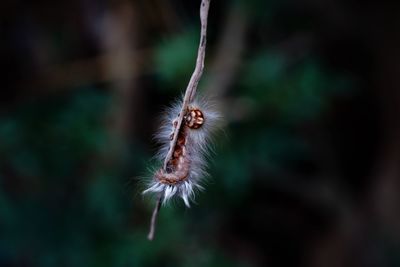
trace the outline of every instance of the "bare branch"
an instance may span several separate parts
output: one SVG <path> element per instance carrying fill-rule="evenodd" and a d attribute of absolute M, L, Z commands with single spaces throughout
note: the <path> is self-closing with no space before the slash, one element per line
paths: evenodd
<path fill-rule="evenodd" d="M 164 162 L 163 168 L 167 173 L 167 165 L 171 158 L 177 142 L 179 132 L 182 125 L 182 122 L 189 104 L 193 101 L 197 88 L 198 84 L 203 72 L 204 66 L 204 61 L 205 57 L 207 26 L 208 15 L 210 0 L 202 0 L 200 7 L 200 17 L 201 23 L 200 40 L 195 68 L 188 85 L 186 89 L 181 111 L 180 112 L 177 119 L 177 125 L 173 133 L 173 138 L 170 144 L 168 152 Z M 163 197 L 162 193 L 158 199 L 151 219 L 150 230 L 148 236 L 148 240 L 153 240 L 155 232 L 155 227 L 157 216 L 162 204 Z"/>
<path fill-rule="evenodd" d="M 181 111 L 179 114 L 177 121 L 177 126 L 174 130 L 173 136 L 168 153 L 164 161 L 164 170 L 167 171 L 167 165 L 172 156 L 177 140 L 184 116 L 188 106 L 193 100 L 197 89 L 198 84 L 203 72 L 204 66 L 205 53 L 206 45 L 207 25 L 208 15 L 210 0 L 202 0 L 200 7 L 200 14 L 201 26 L 200 39 L 195 69 L 192 75 L 186 90 L 183 102 Z"/>
<path fill-rule="evenodd" d="M 155 230 L 156 226 L 156 224 L 158 213 L 161 207 L 163 196 L 164 195 L 160 194 L 157 200 L 155 208 L 154 208 L 151 220 L 149 233 L 147 237 L 150 241 L 154 239 Z"/>

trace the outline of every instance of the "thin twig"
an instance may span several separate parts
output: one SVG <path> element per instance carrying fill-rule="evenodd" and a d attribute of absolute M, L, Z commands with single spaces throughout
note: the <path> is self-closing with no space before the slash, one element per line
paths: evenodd
<path fill-rule="evenodd" d="M 189 104 L 193 101 L 197 88 L 198 84 L 203 72 L 204 66 L 205 53 L 206 45 L 206 37 L 207 23 L 210 0 L 202 0 L 200 7 L 200 15 L 201 25 L 200 40 L 197 57 L 195 69 L 192 75 L 188 85 L 186 89 L 181 111 L 180 112 L 177 119 L 177 125 L 173 133 L 173 138 L 170 144 L 169 150 L 165 159 L 163 167 L 166 172 L 167 170 L 167 165 L 171 158 L 177 142 L 178 134 L 180 130 L 184 116 Z M 148 240 L 153 240 L 155 231 L 155 226 L 158 213 L 161 207 L 163 197 L 161 193 L 158 199 L 151 219 L 150 230 L 148 236 Z"/>
<path fill-rule="evenodd" d="M 164 195 L 160 194 L 157 200 L 155 208 L 154 208 L 151 220 L 149 233 L 147 237 L 150 241 L 154 239 L 155 230 L 156 226 L 157 217 L 160 209 L 161 207 L 163 196 Z"/>
<path fill-rule="evenodd" d="M 202 0 L 200 7 L 200 14 L 201 26 L 200 39 L 195 69 L 192 75 L 188 85 L 186 89 L 181 111 L 180 112 L 177 121 L 177 126 L 174 130 L 173 134 L 173 138 L 170 144 L 169 150 L 165 159 L 164 164 L 164 170 L 167 171 L 167 165 L 172 156 L 177 140 L 179 131 L 181 127 L 182 123 L 184 117 L 189 104 L 193 101 L 197 88 L 198 84 L 203 72 L 204 66 L 205 53 L 206 45 L 207 25 L 208 15 L 210 0 Z"/>

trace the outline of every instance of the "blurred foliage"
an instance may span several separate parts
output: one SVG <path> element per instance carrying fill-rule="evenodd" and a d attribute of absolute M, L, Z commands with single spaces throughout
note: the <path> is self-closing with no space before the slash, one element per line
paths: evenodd
<path fill-rule="evenodd" d="M 243 85 L 241 89 L 241 93 L 248 96 L 255 101 L 258 107 L 266 107 L 281 120 L 288 120 L 292 122 L 302 122 L 305 120 L 314 119 L 324 111 L 323 109 L 328 107 L 330 98 L 342 92 L 346 92 L 349 87 L 345 78 L 327 73 L 314 59 L 308 58 L 302 62 L 290 62 L 290 58 L 286 56 L 278 51 L 270 51 L 266 50 L 252 57 L 244 68 L 245 72 L 242 81 Z"/>
<path fill-rule="evenodd" d="M 199 45 L 194 41 L 198 39 L 198 32 L 193 30 L 188 31 L 168 40 L 162 41 L 156 49 L 155 56 L 155 62 L 156 72 L 158 75 L 162 84 L 161 88 L 168 88 L 173 85 L 175 92 L 183 90 L 186 86 L 194 67 L 196 60 L 197 46 Z"/>
<path fill-rule="evenodd" d="M 152 58 L 149 76 L 138 74 L 139 93 L 131 100 L 136 119 L 140 117 L 133 133 L 128 133 L 123 137 L 113 132 L 113 120 L 119 118 L 116 85 L 94 83 L 76 88 L 66 88 L 65 92 L 42 94 L 24 99 L 0 114 L 0 266 L 107 266 L 120 267 L 131 266 L 236 267 L 264 266 L 265 259 L 280 254 L 283 261 L 298 260 L 311 241 L 300 241 L 304 232 L 319 232 L 319 223 L 330 210 L 324 207 L 314 217 L 313 208 L 321 203 L 310 204 L 291 192 L 309 185 L 303 180 L 317 177 L 319 169 L 311 138 L 303 128 L 326 120 L 334 101 L 357 92 L 358 86 L 351 75 L 333 71 L 317 52 L 309 48 L 295 57 L 279 43 L 297 34 L 312 31 L 305 16 L 281 16 L 282 10 L 290 5 L 290 1 L 231 1 L 240 4 L 250 26 L 239 68 L 226 95 L 220 96 L 227 112 L 245 110 L 238 119 L 227 116 L 227 125 L 217 138 L 214 155 L 210 159 L 210 176 L 205 183 L 206 191 L 198 194 L 193 209 L 185 209 L 181 201 L 161 209 L 155 241 L 149 242 L 146 238 L 148 224 L 154 201 L 140 196 L 144 177 L 149 175 L 147 170 L 154 147 L 149 133 L 155 131 L 156 112 L 169 100 L 179 96 L 186 86 L 194 67 L 198 41 L 197 17 L 182 26 L 182 30 L 163 39 L 148 40 Z M 72 53 L 63 39 L 61 31 L 47 39 L 55 39 L 53 46 L 59 57 L 66 61 Z M 210 26 L 211 36 L 222 30 L 221 7 L 229 3 L 215 3 Z M 205 77 L 206 82 L 219 39 L 212 37 L 209 46 Z M 78 32 L 69 31 L 70 39 L 79 40 Z M 148 18 L 149 25 L 158 18 Z M 84 36 L 92 42 L 95 36 Z M 314 221 L 305 226 L 310 216 Z M 146 29 L 147 20 L 140 25 Z M 271 248 L 264 254 L 264 246 Z M 70 22 L 74 30 L 76 21 Z M 94 16 L 99 14 L 85 11 Z M 392 258 L 399 258 L 394 252 Z"/>

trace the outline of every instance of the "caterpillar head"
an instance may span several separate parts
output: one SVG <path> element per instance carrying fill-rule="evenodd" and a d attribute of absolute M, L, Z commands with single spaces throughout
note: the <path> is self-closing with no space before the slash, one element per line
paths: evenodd
<path fill-rule="evenodd" d="M 194 108 L 190 109 L 189 109 L 187 113 L 184 117 L 185 122 L 186 126 L 187 126 L 192 129 L 199 129 L 204 123 L 204 117 L 203 113 L 200 109 Z"/>

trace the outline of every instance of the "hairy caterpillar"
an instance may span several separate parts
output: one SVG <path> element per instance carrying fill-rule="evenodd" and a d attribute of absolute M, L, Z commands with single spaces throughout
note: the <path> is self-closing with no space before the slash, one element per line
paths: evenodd
<path fill-rule="evenodd" d="M 201 179 L 207 175 L 206 170 L 206 159 L 207 155 L 210 151 L 210 139 L 217 126 L 220 116 L 211 103 L 206 98 L 198 98 L 188 105 L 186 109 L 182 110 L 183 101 L 181 101 L 170 108 L 166 113 L 158 134 L 156 134 L 156 138 L 161 145 L 160 151 L 157 155 L 157 159 L 161 161 L 165 159 L 170 150 L 170 146 L 174 145 L 173 152 L 170 159 L 166 163 L 164 167 L 159 169 L 154 173 L 153 178 L 148 187 L 142 194 L 153 193 L 162 195 L 163 205 L 174 196 L 178 196 L 182 198 L 186 206 L 190 207 L 189 200 L 193 198 L 195 189 L 202 189 Z M 173 134 L 177 129 L 180 112 L 184 112 L 181 127 L 180 127 L 175 145 L 173 142 Z"/>

